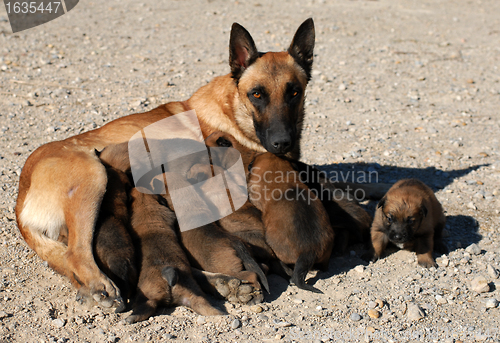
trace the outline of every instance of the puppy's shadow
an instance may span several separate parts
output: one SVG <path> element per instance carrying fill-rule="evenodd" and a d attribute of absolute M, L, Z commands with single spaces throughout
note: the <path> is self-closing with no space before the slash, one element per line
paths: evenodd
<path fill-rule="evenodd" d="M 447 216 L 445 230 L 444 229 L 443 241 L 451 252 L 460 248 L 465 248 L 473 243 L 477 243 L 483 238 L 478 232 L 479 228 L 479 224 L 475 218 L 467 215 L 454 215 L 452 216 Z"/>

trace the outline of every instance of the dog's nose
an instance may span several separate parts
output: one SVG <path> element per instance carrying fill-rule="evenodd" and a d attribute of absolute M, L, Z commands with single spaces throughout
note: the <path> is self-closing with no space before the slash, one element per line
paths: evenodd
<path fill-rule="evenodd" d="M 289 151 L 290 151 L 291 145 L 291 139 L 289 135 L 284 134 L 280 134 L 272 137 L 271 142 L 272 148 L 273 146 L 274 153 L 285 153 Z"/>

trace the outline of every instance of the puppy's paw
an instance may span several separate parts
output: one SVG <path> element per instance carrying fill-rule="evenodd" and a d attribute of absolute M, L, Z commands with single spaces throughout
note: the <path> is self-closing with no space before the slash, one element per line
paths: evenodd
<path fill-rule="evenodd" d="M 437 267 L 437 265 L 433 258 L 426 255 L 421 255 L 417 257 L 418 264 L 423 267 L 426 268 Z"/>
<path fill-rule="evenodd" d="M 230 302 L 237 304 L 246 304 L 250 305 L 259 303 L 263 301 L 264 297 L 261 289 L 253 286 L 252 284 L 240 279 L 226 275 L 220 274 L 218 279 L 215 284 L 216 289 L 219 294 Z"/>
<path fill-rule="evenodd" d="M 361 260 L 362 259 L 367 262 L 375 262 L 379 260 L 380 258 L 380 256 L 374 254 L 373 252 L 369 251 L 365 253 L 361 256 Z"/>

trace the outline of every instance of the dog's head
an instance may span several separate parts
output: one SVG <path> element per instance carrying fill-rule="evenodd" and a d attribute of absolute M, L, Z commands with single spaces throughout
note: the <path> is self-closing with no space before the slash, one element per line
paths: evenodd
<path fill-rule="evenodd" d="M 390 241 L 397 244 L 404 243 L 411 241 L 415 233 L 419 228 L 428 211 L 426 207 L 422 202 L 400 196 L 389 196 L 385 195 L 380 201 L 377 206 L 377 211 L 381 211 L 383 229 L 385 233 Z"/>
<path fill-rule="evenodd" d="M 304 113 L 304 98 L 306 86 L 311 77 L 315 36 L 313 19 L 308 19 L 297 30 L 290 46 L 286 52 L 275 52 L 259 53 L 251 36 L 241 25 L 234 23 L 232 27 L 230 41 L 230 58 L 231 74 L 237 85 L 240 105 L 235 114 L 235 120 L 247 136 L 257 138 L 267 151 L 277 154 L 285 154 L 296 148 L 301 132 Z"/>

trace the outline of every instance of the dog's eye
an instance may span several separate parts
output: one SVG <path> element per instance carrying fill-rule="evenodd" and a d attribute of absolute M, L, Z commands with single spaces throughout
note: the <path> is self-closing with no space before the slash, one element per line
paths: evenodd
<path fill-rule="evenodd" d="M 393 219 L 391 215 L 388 215 L 387 218 L 388 222 L 391 223 L 393 222 Z"/>
<path fill-rule="evenodd" d="M 298 92 L 296 91 L 294 91 L 292 95 L 292 97 L 294 97 L 298 95 Z"/>
<path fill-rule="evenodd" d="M 408 218 L 407 221 L 407 223 L 411 225 L 412 224 L 413 224 L 415 220 L 413 219 L 415 218 Z"/>
<path fill-rule="evenodd" d="M 253 92 L 253 94 L 251 94 L 255 97 L 254 98 L 260 99 L 261 97 L 261 93 L 257 92 Z"/>

